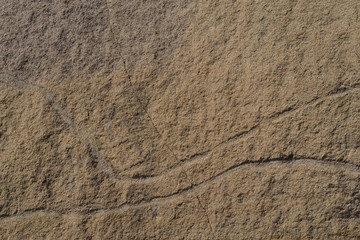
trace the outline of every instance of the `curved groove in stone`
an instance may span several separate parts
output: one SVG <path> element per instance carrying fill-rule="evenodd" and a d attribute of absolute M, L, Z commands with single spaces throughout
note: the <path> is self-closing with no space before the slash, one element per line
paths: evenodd
<path fill-rule="evenodd" d="M 43 87 L 28 83 L 17 78 L 10 74 L 2 72 L 0 75 L 13 81 L 17 87 L 34 89 L 40 92 L 51 105 L 54 109 L 56 113 L 63 121 L 74 129 L 78 136 L 86 145 L 90 151 L 90 157 L 98 163 L 99 163 L 103 171 L 112 181 L 123 184 L 124 183 L 144 183 L 153 181 L 161 177 L 166 174 L 169 174 L 185 167 L 204 160 L 208 155 L 216 149 L 238 139 L 248 136 L 254 133 L 257 129 L 261 128 L 262 124 L 275 121 L 294 113 L 295 113 L 302 109 L 316 105 L 327 99 L 337 97 L 344 96 L 350 93 L 356 92 L 360 90 L 360 83 L 354 84 L 352 88 L 342 89 L 336 92 L 331 93 L 323 97 L 311 100 L 309 102 L 298 107 L 291 108 L 281 112 L 273 114 L 259 123 L 253 126 L 248 130 L 243 131 L 232 136 L 216 145 L 210 150 L 201 153 L 197 153 L 185 159 L 181 159 L 178 164 L 175 164 L 159 174 L 140 178 L 133 178 L 127 177 L 117 178 L 114 173 L 113 170 L 102 157 L 96 147 L 91 141 L 90 139 L 76 123 L 70 118 L 67 115 L 63 110 L 58 107 L 54 101 L 54 97 Z M 327 161 L 320 159 L 316 161 Z M 359 167 L 358 166 L 353 164 L 353 166 Z"/>
<path fill-rule="evenodd" d="M 178 200 L 187 196 L 196 194 L 216 181 L 218 181 L 234 173 L 242 168 L 249 166 L 254 166 L 260 168 L 265 168 L 273 166 L 295 168 L 302 165 L 309 166 L 314 166 L 320 168 L 319 171 L 323 171 L 327 167 L 335 167 L 339 170 L 346 170 L 350 172 L 358 173 L 360 178 L 360 167 L 352 164 L 329 160 L 307 159 L 268 159 L 260 162 L 254 161 L 247 161 L 229 168 L 210 178 L 200 183 L 194 185 L 187 189 L 168 195 L 155 197 L 149 200 L 143 201 L 136 203 L 125 203 L 116 208 L 98 209 L 94 209 L 86 211 L 72 211 L 68 212 L 46 211 L 42 210 L 16 215 L 6 215 L 0 216 L 0 220 L 1 222 L 22 220 L 39 217 L 66 217 L 72 215 L 92 215 L 115 214 L 124 212 L 134 208 L 138 208 L 147 207 L 158 204 L 165 204 L 172 201 Z"/>

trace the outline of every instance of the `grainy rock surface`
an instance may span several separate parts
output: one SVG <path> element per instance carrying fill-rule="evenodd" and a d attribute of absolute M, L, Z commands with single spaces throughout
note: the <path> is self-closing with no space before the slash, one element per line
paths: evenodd
<path fill-rule="evenodd" d="M 174 0 L 19 1 L 1 0 L 0 9 L 0 235 L 2 239 L 326 239 L 360 239 L 360 3 L 356 0 L 341 1 L 335 0 L 241 0 L 237 1 L 211 0 L 202 1 Z"/>

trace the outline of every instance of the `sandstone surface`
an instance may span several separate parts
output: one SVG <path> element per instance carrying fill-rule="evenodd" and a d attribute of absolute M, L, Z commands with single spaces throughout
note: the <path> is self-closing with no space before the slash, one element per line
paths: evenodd
<path fill-rule="evenodd" d="M 356 0 L 241 0 L 237 1 L 215 0 L 166 0 L 24 1 L 1 0 L 0 9 L 0 236 L 4 239 L 360 239 L 360 3 Z"/>

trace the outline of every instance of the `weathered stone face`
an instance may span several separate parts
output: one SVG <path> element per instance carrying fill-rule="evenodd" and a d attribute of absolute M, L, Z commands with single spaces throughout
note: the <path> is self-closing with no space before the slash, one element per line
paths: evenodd
<path fill-rule="evenodd" d="M 354 0 L 344 1 L 270 0 L 212 1 L 163 0 L 157 1 L 65 1 L 4 1 L 0 8 L 0 235 L 5 239 L 280 239 L 318 238 L 323 239 L 357 239 L 360 235 L 360 34 L 359 3 Z"/>

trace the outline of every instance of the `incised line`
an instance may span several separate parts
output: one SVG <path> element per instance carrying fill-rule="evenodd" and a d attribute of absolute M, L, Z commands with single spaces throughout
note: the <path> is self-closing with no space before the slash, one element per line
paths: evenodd
<path fill-rule="evenodd" d="M 179 160 L 179 164 L 176 164 L 169 168 L 164 171 L 160 174 L 147 177 L 137 178 L 130 178 L 124 177 L 121 179 L 116 178 L 106 163 L 101 157 L 96 148 L 91 142 L 90 140 L 81 129 L 71 118 L 67 117 L 63 110 L 60 109 L 54 102 L 53 97 L 49 94 L 45 88 L 19 80 L 13 76 L 7 73 L 0 73 L 0 75 L 4 76 L 13 80 L 20 87 L 25 87 L 35 89 L 41 92 L 45 99 L 47 99 L 51 105 L 54 109 L 57 115 L 66 123 L 70 126 L 73 127 L 79 136 L 85 143 L 89 148 L 93 157 L 99 162 L 103 169 L 114 181 L 122 183 L 127 182 L 133 182 L 138 183 L 150 181 L 154 180 L 159 177 L 165 174 L 175 171 L 183 166 L 192 164 L 198 161 L 201 161 L 209 155 L 213 151 L 221 146 L 226 145 L 230 142 L 249 135 L 254 133 L 263 124 L 267 122 L 266 120 L 270 120 L 271 122 L 280 118 L 284 115 L 278 115 L 270 117 L 259 123 L 255 125 L 250 129 L 239 133 L 232 136 L 216 145 L 210 150 L 195 154 L 185 159 Z M 310 105 L 308 104 L 300 106 L 282 114 L 288 115 L 297 111 L 303 108 L 309 107 L 315 105 L 328 98 L 346 94 L 352 92 L 359 91 L 359 87 L 357 86 L 351 89 L 348 89 L 339 93 L 328 95 L 326 97 L 317 99 L 312 101 Z"/>
<path fill-rule="evenodd" d="M 41 93 L 43 97 L 47 100 L 54 110 L 57 115 L 67 124 L 74 129 L 80 139 L 85 143 L 89 150 L 89 154 L 94 160 L 100 164 L 103 170 L 111 179 L 115 181 L 119 181 L 114 175 L 111 168 L 107 164 L 102 158 L 97 149 L 91 141 L 90 139 L 76 123 L 69 117 L 65 113 L 59 106 L 55 103 L 54 98 L 45 88 L 37 85 L 28 83 L 24 81 L 20 80 L 14 76 L 7 73 L 0 73 L 0 75 L 4 76 L 11 79 L 17 85 L 21 88 L 22 87 L 33 89 Z"/>
<path fill-rule="evenodd" d="M 132 82 L 131 77 L 127 69 L 126 62 L 125 58 L 123 56 L 120 51 L 120 57 L 122 58 L 124 70 L 127 76 L 128 81 L 132 89 L 132 91 L 139 103 L 148 117 L 152 126 L 156 133 L 161 139 L 163 137 L 162 136 L 160 132 L 156 126 L 153 120 L 142 101 L 136 93 L 135 88 Z M 197 200 L 199 205 L 203 210 L 205 214 L 210 230 L 215 240 L 217 238 L 213 229 L 209 216 L 198 195 L 196 195 Z M 105 0 L 106 5 L 108 12 L 109 25 L 112 36 L 114 42 L 118 47 L 120 49 L 120 46 L 118 42 L 115 38 L 112 21 L 108 0 Z M 174 152 L 166 142 L 165 144 L 164 144 L 170 153 L 174 158 L 177 162 L 179 162 L 178 158 Z M 194 184 L 184 169 L 182 167 L 182 173 L 183 171 L 185 177 L 189 182 L 191 186 L 191 187 L 195 185 Z"/>
<path fill-rule="evenodd" d="M 58 211 L 48 211 L 40 210 L 22 214 L 14 215 L 6 215 L 0 216 L 0 221 L 24 220 L 35 217 L 48 216 L 53 217 L 66 216 L 74 214 L 89 215 L 100 215 L 112 213 L 121 213 L 134 208 L 139 208 L 151 206 L 155 204 L 164 204 L 179 199 L 183 199 L 184 195 L 188 196 L 192 194 L 196 194 L 202 190 L 206 190 L 206 187 L 210 186 L 213 182 L 218 181 L 247 166 L 262 167 L 269 168 L 267 167 L 276 166 L 297 167 L 297 164 L 302 164 L 308 166 L 311 164 L 318 166 L 327 167 L 332 166 L 339 170 L 346 170 L 358 173 L 360 174 L 360 167 L 352 164 L 339 161 L 314 159 L 296 159 L 291 157 L 289 157 L 248 161 L 243 162 L 228 168 L 225 170 L 200 183 L 196 184 L 189 188 L 168 195 L 158 196 L 148 200 L 143 200 L 136 203 L 125 203 L 117 207 L 102 209 L 93 209 L 81 211 L 72 211 L 68 212 Z"/>

